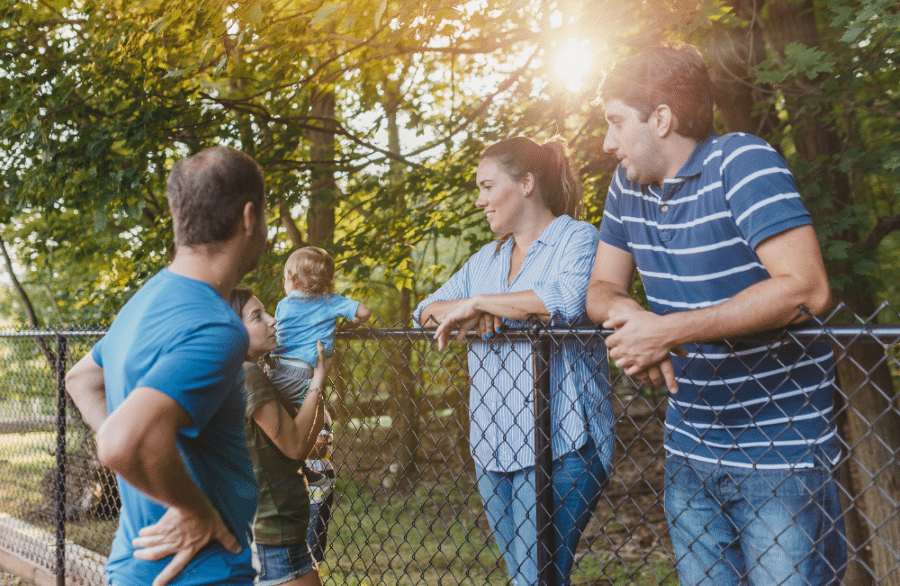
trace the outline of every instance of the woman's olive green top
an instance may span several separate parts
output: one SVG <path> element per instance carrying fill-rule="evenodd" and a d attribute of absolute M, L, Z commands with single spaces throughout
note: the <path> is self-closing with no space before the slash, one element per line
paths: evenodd
<path fill-rule="evenodd" d="M 309 489 L 304 475 L 298 471 L 302 462 L 286 457 L 254 421 L 252 415 L 260 407 L 271 401 L 276 401 L 284 407 L 293 418 L 297 409 L 286 402 L 264 372 L 256 363 L 244 362 L 244 368 L 247 399 L 245 424 L 248 446 L 259 487 L 259 503 L 253 526 L 254 539 L 257 543 L 265 545 L 288 545 L 303 542 L 306 538 L 310 521 Z"/>

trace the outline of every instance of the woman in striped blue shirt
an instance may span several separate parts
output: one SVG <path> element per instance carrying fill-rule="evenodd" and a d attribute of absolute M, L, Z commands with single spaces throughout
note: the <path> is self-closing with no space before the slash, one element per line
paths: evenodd
<path fill-rule="evenodd" d="M 470 378 L 470 438 L 480 492 L 489 521 L 515 585 L 526 586 L 537 582 L 534 471 L 534 378 L 530 343 L 505 340 L 500 325 L 521 326 L 533 317 L 560 327 L 592 323 L 584 315 L 586 292 L 600 236 L 594 225 L 578 220 L 582 206 L 581 188 L 571 169 L 566 142 L 558 137 L 542 145 L 522 136 L 496 143 L 485 151 L 476 173 L 479 195 L 475 203 L 484 213 L 491 230 L 502 237 L 482 247 L 448 282 L 418 305 L 414 316 L 424 327 L 436 327 L 435 338 L 443 351 L 457 329 L 456 341 L 462 344 L 468 331 L 474 329 L 481 338 L 469 344 L 468 363 Z M 555 346 L 550 360 L 554 505 L 554 567 L 559 585 L 568 584 L 576 547 L 606 481 L 612 455 L 614 421 L 609 396 L 606 349 L 599 335 L 594 341 L 566 340 Z"/>

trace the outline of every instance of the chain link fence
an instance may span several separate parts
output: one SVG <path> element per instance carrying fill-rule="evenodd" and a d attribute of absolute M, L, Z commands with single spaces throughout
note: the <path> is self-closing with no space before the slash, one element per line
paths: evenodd
<path fill-rule="evenodd" d="M 478 483 L 471 442 L 487 435 L 470 430 L 469 403 L 485 395 L 470 391 L 470 375 L 485 367 L 457 344 L 439 353 L 427 329 L 377 326 L 340 332 L 328 396 L 334 431 L 335 494 L 320 573 L 325 584 L 349 585 L 408 584 L 509 584 L 509 576 L 501 548 L 493 534 Z M 64 393 L 64 371 L 87 352 L 102 330 L 0 332 L 0 563 L 13 557 L 43 567 L 61 583 L 103 585 L 102 567 L 114 534 L 119 503 L 114 478 L 96 462 L 93 437 Z M 820 414 L 812 393 L 801 393 L 795 411 L 783 412 L 787 431 L 802 424 L 804 409 L 833 422 L 837 431 L 840 513 L 828 522 L 845 524 L 847 561 L 833 556 L 847 586 L 900 585 L 900 409 L 895 388 L 900 379 L 900 327 L 877 325 L 879 321 L 898 323 L 897 312 L 885 305 L 878 314 L 864 319 L 841 307 L 823 325 L 804 325 L 766 336 L 731 343 L 726 354 L 744 363 L 752 381 L 766 376 L 747 348 L 763 346 L 765 357 L 778 361 L 788 382 L 809 361 L 816 343 L 833 349 L 834 368 L 821 365 L 823 379 L 836 378 L 834 411 Z M 608 392 L 608 411 L 596 410 L 614 426 L 614 448 L 609 474 L 575 550 L 570 580 L 575 585 L 678 584 L 677 561 L 664 506 L 667 393 L 643 387 L 591 350 Z M 558 582 L 549 562 L 557 551 L 551 471 L 556 428 L 549 412 L 584 407 L 554 403 L 563 379 L 550 367 L 557 352 L 597 347 L 607 333 L 596 329 L 539 327 L 503 331 L 487 343 L 469 336 L 469 344 L 484 343 L 499 357 L 514 352 L 517 364 L 532 364 L 524 393 L 530 424 L 516 420 L 535 465 L 537 559 L 540 584 Z M 740 574 L 771 570 L 764 556 L 733 569 Z M 591 376 L 571 367 L 578 356 L 565 355 L 563 376 Z M 700 348 L 688 360 L 717 362 L 723 358 Z M 726 383 L 723 390 L 739 402 L 743 385 Z M 510 375 L 522 386 L 520 373 L 496 372 L 487 381 L 501 387 L 498 376 Z M 774 532 L 765 514 L 758 519 Z"/>

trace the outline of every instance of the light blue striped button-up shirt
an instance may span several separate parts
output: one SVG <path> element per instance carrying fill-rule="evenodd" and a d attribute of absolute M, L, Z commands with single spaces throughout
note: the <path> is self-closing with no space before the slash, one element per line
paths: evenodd
<path fill-rule="evenodd" d="M 496 241 L 485 245 L 449 281 L 419 304 L 413 315 L 417 321 L 425 308 L 433 302 L 468 298 L 480 294 L 501 294 L 533 290 L 554 318 L 553 325 L 591 325 L 584 314 L 586 293 L 599 240 L 598 230 L 592 225 L 563 215 L 555 219 L 531 246 L 513 283 L 508 285 L 513 240 L 503 242 L 498 253 Z M 476 341 L 469 344 L 468 364 L 471 386 L 469 402 L 471 447 L 475 462 L 485 470 L 507 472 L 534 466 L 534 385 L 532 349 L 528 342 L 509 342 L 502 333 L 487 341 Z M 581 448 L 591 436 L 599 450 L 607 471 L 612 457 L 614 417 L 609 399 L 607 356 L 605 345 L 599 334 L 591 340 L 565 340 L 555 346 L 551 356 L 551 441 L 554 459 Z M 522 327 L 524 322 L 504 319 L 504 325 Z"/>

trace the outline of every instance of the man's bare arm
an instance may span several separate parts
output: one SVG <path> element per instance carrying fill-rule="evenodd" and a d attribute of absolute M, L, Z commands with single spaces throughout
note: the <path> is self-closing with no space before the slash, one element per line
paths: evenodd
<path fill-rule="evenodd" d="M 154 581 L 152 586 L 162 586 L 174 578 L 209 541 L 217 540 L 232 553 L 240 552 L 241 546 L 225 525 L 220 516 L 189 474 L 176 443 L 178 430 L 191 424 L 191 419 L 187 412 L 171 398 L 158 390 L 141 386 L 133 390 L 128 396 L 107 418 L 97 433 L 98 456 L 101 462 L 146 495 L 169 508 L 157 524 L 142 529 L 132 545 L 141 549 L 135 552 L 135 557 L 154 561 L 174 554 L 173 559 Z"/>
<path fill-rule="evenodd" d="M 596 323 L 601 324 L 612 316 L 625 311 L 643 310 L 639 303 L 630 296 L 630 289 L 635 269 L 635 265 L 631 253 L 601 241 L 598 246 L 593 270 L 587 293 L 586 304 L 586 310 L 589 318 Z"/>
<path fill-rule="evenodd" d="M 90 353 L 73 366 L 66 375 L 65 383 L 66 389 L 85 421 L 93 431 L 96 433 L 107 417 L 107 406 L 103 373 L 103 369 L 94 360 Z"/>
<path fill-rule="evenodd" d="M 586 308 L 589 318 L 607 328 L 616 329 L 612 322 L 625 324 L 640 320 L 651 322 L 659 317 L 645 309 L 629 295 L 635 267 L 631 253 L 601 241 L 598 246 L 593 272 L 587 295 Z M 653 387 L 659 388 L 665 386 L 675 394 L 678 389 L 673 367 L 669 357 L 669 349 L 665 348 L 660 349 L 655 361 L 648 361 L 645 367 L 641 369 L 627 367 L 619 358 L 619 350 L 616 338 L 610 336 L 607 341 L 611 357 L 616 360 L 616 365 L 628 374 Z M 680 352 L 679 348 L 671 348 L 671 351 Z"/>
<path fill-rule="evenodd" d="M 660 316 L 610 316 L 602 325 L 617 330 L 607 340 L 616 363 L 628 374 L 637 373 L 656 363 L 672 348 L 682 344 L 712 341 L 778 328 L 807 318 L 799 308 L 803 306 L 814 315 L 823 314 L 831 305 L 831 295 L 826 272 L 814 231 L 811 226 L 801 226 L 771 237 L 757 247 L 756 252 L 770 277 L 747 288 L 725 302 L 710 307 Z"/>

